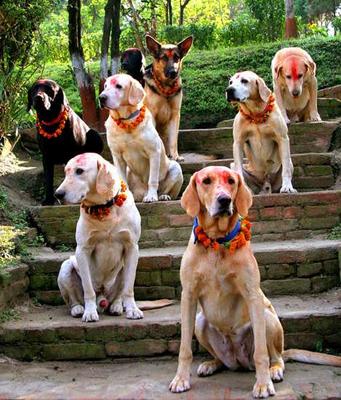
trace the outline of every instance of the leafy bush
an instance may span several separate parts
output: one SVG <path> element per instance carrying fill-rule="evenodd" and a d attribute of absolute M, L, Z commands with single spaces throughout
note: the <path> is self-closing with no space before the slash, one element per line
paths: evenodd
<path fill-rule="evenodd" d="M 218 32 L 220 42 L 224 47 L 237 46 L 252 42 L 256 42 L 259 38 L 259 21 L 247 13 L 240 13 L 224 27 Z"/>
<path fill-rule="evenodd" d="M 215 39 L 215 34 L 216 28 L 214 24 L 188 24 L 190 25 L 175 26 L 177 25 L 165 26 L 159 33 L 159 38 L 163 41 L 169 43 L 177 43 L 189 35 L 193 35 L 195 39 L 194 44 L 197 49 L 208 49 L 214 47 Z"/>

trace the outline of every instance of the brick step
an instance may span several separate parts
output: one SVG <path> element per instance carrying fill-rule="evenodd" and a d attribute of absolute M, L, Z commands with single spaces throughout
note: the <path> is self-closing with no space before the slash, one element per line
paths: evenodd
<path fill-rule="evenodd" d="M 255 195 L 253 199 L 253 205 L 249 212 L 250 219 L 253 223 L 253 231 L 254 241 L 281 240 L 308 238 L 318 235 L 324 235 L 340 222 L 341 200 L 341 190 L 287 194 Z M 143 248 L 185 245 L 189 239 L 192 223 L 192 219 L 187 216 L 181 207 L 179 201 L 168 201 L 170 202 L 137 203 L 142 219 L 142 234 L 139 247 Z M 74 206 L 58 206 L 32 207 L 31 214 L 38 228 L 49 244 L 55 245 L 60 244 L 75 245 L 75 228 L 79 213 L 79 206 Z"/>
<path fill-rule="evenodd" d="M 262 288 L 266 295 L 281 295 L 315 293 L 322 292 L 340 284 L 339 270 L 338 251 L 341 247 L 341 241 L 312 239 L 305 240 L 253 243 L 252 247 L 259 265 L 262 283 Z M 152 248 L 140 250 L 140 255 L 135 284 L 135 295 L 138 300 L 165 298 L 180 298 L 181 290 L 179 271 L 181 259 L 186 247 L 169 247 L 167 248 Z M 63 304 L 57 284 L 57 276 L 62 262 L 75 252 L 58 252 L 48 248 L 37 248 L 32 250 L 32 254 L 27 261 L 29 268 L 28 274 L 30 282 L 29 289 L 30 296 L 35 298 L 39 303 L 55 305 Z"/>
<path fill-rule="evenodd" d="M 87 324 L 78 319 L 74 319 L 68 314 L 65 306 L 54 307 L 48 306 L 32 307 L 20 313 L 20 319 L 3 323 L 0 329 L 0 352 L 7 356 L 23 360 L 31 360 L 37 358 L 45 360 L 64 360 L 103 359 L 115 357 L 134 357 L 176 354 L 179 348 L 180 332 L 180 326 L 179 303 L 163 309 L 146 311 L 144 319 L 136 321 L 128 320 L 123 317 L 113 317 L 102 314 L 99 322 Z M 279 315 L 285 331 L 285 346 L 308 349 L 314 349 L 318 346 L 324 345 L 339 349 L 341 345 L 339 332 L 341 328 L 340 289 L 334 289 L 328 292 L 317 295 L 285 296 L 274 297 L 271 300 Z M 198 344 L 193 340 L 194 352 L 198 351 Z"/>

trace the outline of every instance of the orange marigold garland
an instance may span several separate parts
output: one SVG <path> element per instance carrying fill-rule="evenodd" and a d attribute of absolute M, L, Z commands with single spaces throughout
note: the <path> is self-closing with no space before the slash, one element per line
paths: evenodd
<path fill-rule="evenodd" d="M 37 118 L 36 126 L 39 134 L 45 138 L 50 139 L 59 137 L 62 133 L 64 129 L 68 115 L 69 110 L 67 106 L 55 120 L 49 122 L 41 121 Z M 58 128 L 53 132 L 51 133 L 45 131 L 42 125 L 49 126 L 59 122 Z"/>
<path fill-rule="evenodd" d="M 275 99 L 274 95 L 271 93 L 268 99 L 267 104 L 264 110 L 260 113 L 255 114 L 251 113 L 250 114 L 246 113 L 239 105 L 239 112 L 248 120 L 252 123 L 258 124 L 265 123 L 269 117 L 270 113 L 272 112 L 274 107 Z"/>
<path fill-rule="evenodd" d="M 152 69 L 151 73 L 158 90 L 163 96 L 168 97 L 172 96 L 179 92 L 181 90 L 181 86 L 179 84 L 179 79 L 176 80 L 173 84 L 173 85 L 168 88 L 169 89 L 165 88 L 155 75 L 153 71 Z"/>
<path fill-rule="evenodd" d="M 144 104 L 140 110 L 140 111 L 137 117 L 131 121 L 120 118 L 118 119 L 113 119 L 117 126 L 121 128 L 122 129 L 131 131 L 132 130 L 136 128 L 144 119 L 145 117 L 146 107 Z"/>

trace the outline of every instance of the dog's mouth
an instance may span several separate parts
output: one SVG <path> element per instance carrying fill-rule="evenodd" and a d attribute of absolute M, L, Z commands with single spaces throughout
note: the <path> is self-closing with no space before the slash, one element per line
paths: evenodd
<path fill-rule="evenodd" d="M 46 111 L 47 110 L 50 110 L 51 106 L 51 100 L 49 96 L 45 93 L 44 92 L 40 92 L 34 97 L 33 106 L 34 104 L 34 108 L 44 107 Z"/>
<path fill-rule="evenodd" d="M 241 98 L 236 95 L 236 93 L 235 88 L 231 87 L 228 87 L 225 93 L 226 99 L 229 103 L 234 104 L 240 103 L 244 103 L 247 99 L 246 97 Z"/>

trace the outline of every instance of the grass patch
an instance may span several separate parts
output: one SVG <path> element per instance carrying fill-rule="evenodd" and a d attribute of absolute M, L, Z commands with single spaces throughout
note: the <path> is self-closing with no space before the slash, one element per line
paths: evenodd
<path fill-rule="evenodd" d="M 1 312 L 0 313 L 0 323 L 2 323 L 7 322 L 12 320 L 16 320 L 20 319 L 19 313 L 15 310 L 13 309 L 9 309 Z"/>
<path fill-rule="evenodd" d="M 341 238 L 341 223 L 339 223 L 339 224 L 332 228 L 332 229 L 328 236 L 328 239 L 336 240 L 340 240 Z"/>

